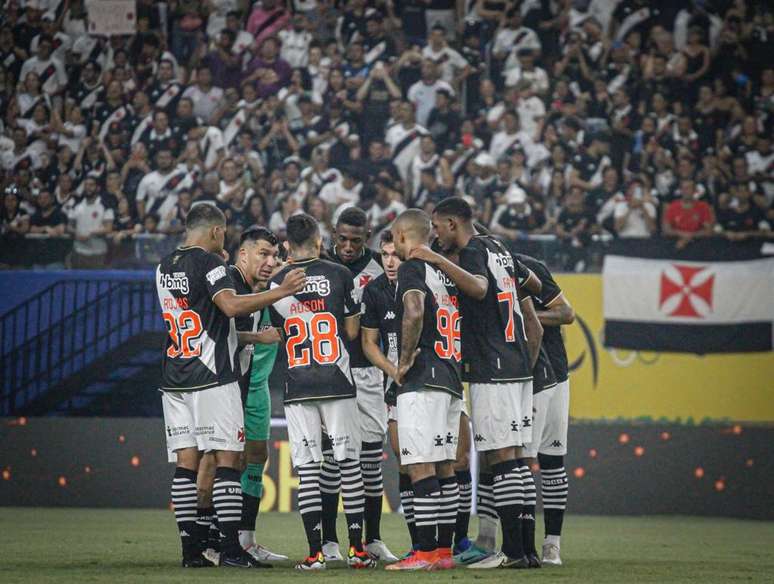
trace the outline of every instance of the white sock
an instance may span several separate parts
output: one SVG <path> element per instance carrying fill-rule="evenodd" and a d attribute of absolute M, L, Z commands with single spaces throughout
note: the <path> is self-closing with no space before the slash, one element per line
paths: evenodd
<path fill-rule="evenodd" d="M 544 544 L 550 544 L 554 545 L 558 548 L 560 548 L 560 536 L 552 535 L 546 535 L 544 540 Z"/>
<path fill-rule="evenodd" d="M 479 516 L 479 527 L 478 536 L 475 543 L 479 547 L 490 551 L 494 550 L 498 528 L 498 521 L 488 517 Z"/>
<path fill-rule="evenodd" d="M 245 549 L 255 544 L 255 532 L 246 530 L 239 530 L 238 534 L 239 536 L 239 542 L 243 549 Z"/>

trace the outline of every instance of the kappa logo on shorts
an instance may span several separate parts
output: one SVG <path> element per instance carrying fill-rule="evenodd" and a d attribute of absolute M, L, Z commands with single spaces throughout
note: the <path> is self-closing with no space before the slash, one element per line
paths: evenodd
<path fill-rule="evenodd" d="M 407 448 L 403 448 L 401 451 L 401 455 L 403 456 L 407 456 L 411 455 L 411 453 Z"/>
<path fill-rule="evenodd" d="M 556 448 L 560 448 L 563 446 L 562 442 L 558 440 L 554 440 L 551 444 L 550 446 Z"/>
<path fill-rule="evenodd" d="M 438 446 L 443 446 L 444 440 L 442 436 L 440 435 L 436 435 L 435 440 L 434 438 L 435 444 L 433 445 Z"/>
<path fill-rule="evenodd" d="M 482 442 L 486 441 L 486 438 L 483 436 L 479 434 L 475 434 L 474 438 L 474 442 Z"/>
<path fill-rule="evenodd" d="M 518 423 L 514 420 L 512 420 L 511 423 L 511 431 L 516 432 L 520 429 L 519 428 Z"/>
<path fill-rule="evenodd" d="M 237 438 L 238 442 L 243 443 L 245 442 L 245 432 L 243 426 L 242 428 L 241 426 L 237 432 Z"/>

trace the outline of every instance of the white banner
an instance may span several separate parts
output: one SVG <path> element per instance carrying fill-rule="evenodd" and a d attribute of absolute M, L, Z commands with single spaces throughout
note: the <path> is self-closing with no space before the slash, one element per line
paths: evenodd
<path fill-rule="evenodd" d="M 603 296 L 604 316 L 606 320 L 680 324 L 725 324 L 751 322 L 774 322 L 774 259 L 724 262 L 703 262 L 606 256 L 603 270 Z"/>
<path fill-rule="evenodd" d="M 135 0 L 89 0 L 87 4 L 89 27 L 89 34 L 94 35 L 102 35 L 106 36 L 119 35 L 132 35 L 136 33 L 136 7 Z"/>

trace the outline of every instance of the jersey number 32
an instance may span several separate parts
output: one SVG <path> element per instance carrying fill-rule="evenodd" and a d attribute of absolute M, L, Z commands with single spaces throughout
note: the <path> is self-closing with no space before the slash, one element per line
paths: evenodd
<path fill-rule="evenodd" d="M 171 358 L 182 358 L 187 359 L 199 356 L 201 353 L 201 345 L 196 342 L 199 338 L 203 331 L 201 319 L 198 313 L 191 310 L 184 310 L 176 315 L 171 312 L 163 312 L 163 318 L 167 325 L 169 334 L 172 342 L 167 349 L 167 356 Z"/>

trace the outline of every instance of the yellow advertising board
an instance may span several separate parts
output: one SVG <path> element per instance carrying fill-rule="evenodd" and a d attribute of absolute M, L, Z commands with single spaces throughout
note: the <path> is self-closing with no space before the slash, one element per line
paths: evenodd
<path fill-rule="evenodd" d="M 700 423 L 711 420 L 774 422 L 774 353 L 726 354 L 700 355 L 669 353 L 658 353 L 604 349 L 603 344 L 602 275 L 559 274 L 555 277 L 577 314 L 576 323 L 564 328 L 569 361 L 573 370 L 571 374 L 571 417 L 583 419 L 645 419 Z"/>

